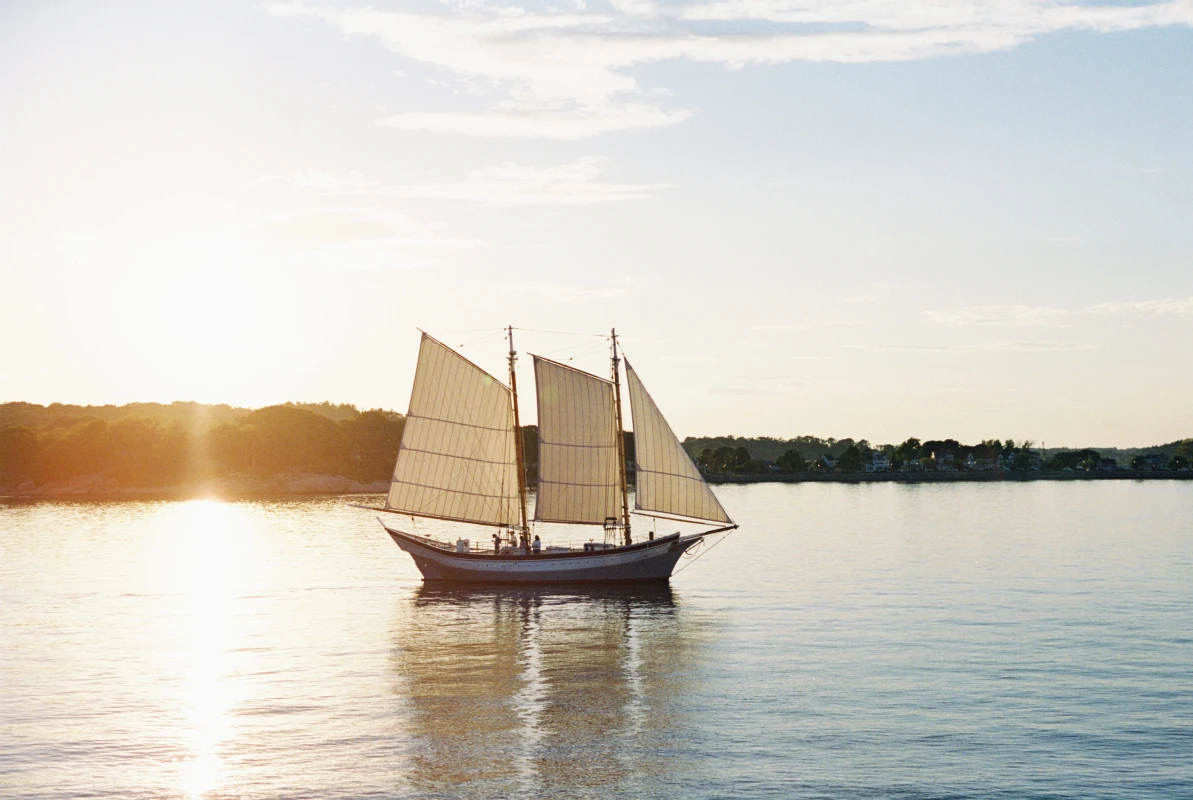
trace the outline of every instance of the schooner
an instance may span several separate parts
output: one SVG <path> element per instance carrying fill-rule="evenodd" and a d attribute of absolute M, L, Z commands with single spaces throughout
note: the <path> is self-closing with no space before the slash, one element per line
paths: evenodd
<path fill-rule="evenodd" d="M 407 516 L 494 527 L 492 546 L 474 546 L 469 540 L 439 541 L 379 520 L 396 544 L 411 556 L 425 580 L 490 583 L 666 581 L 681 556 L 707 536 L 736 528 L 667 423 L 629 362 L 619 356 L 616 330 L 612 331 L 612 379 L 607 379 L 540 356 L 533 356 L 537 403 L 539 460 L 534 517 L 528 520 L 525 460 L 520 424 L 513 329 L 508 327 L 509 386 L 505 385 L 448 346 L 423 332 L 407 416 L 388 496 L 382 510 Z M 626 472 L 620 374 L 623 362 L 634 426 L 636 487 L 633 510 L 642 516 L 703 525 L 707 530 L 634 540 Z M 531 536 L 542 524 L 600 525 L 606 538 L 573 547 L 531 545 Z"/>

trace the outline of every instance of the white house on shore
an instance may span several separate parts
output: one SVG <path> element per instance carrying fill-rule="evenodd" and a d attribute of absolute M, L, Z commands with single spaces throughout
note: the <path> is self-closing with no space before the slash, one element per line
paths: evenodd
<path fill-rule="evenodd" d="M 864 464 L 865 471 L 870 473 L 885 472 L 889 471 L 890 467 L 890 459 L 883 451 L 873 451 L 871 462 Z"/>

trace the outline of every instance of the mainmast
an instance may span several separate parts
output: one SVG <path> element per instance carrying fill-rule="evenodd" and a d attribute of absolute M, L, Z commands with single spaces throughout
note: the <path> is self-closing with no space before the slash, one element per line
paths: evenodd
<path fill-rule="evenodd" d="M 615 329 L 611 329 L 612 345 L 612 378 L 614 386 L 614 392 L 617 428 L 617 457 L 620 482 L 624 531 L 624 542 L 627 546 L 632 543 L 628 497 L 628 487 L 626 471 L 625 448 L 619 371 L 620 358 L 618 352 L 617 335 Z M 516 417 L 516 399 L 515 401 L 515 419 Z"/>
<path fill-rule="evenodd" d="M 510 388 L 512 397 L 515 435 L 515 450 L 516 454 L 521 526 L 523 533 L 528 533 L 524 446 L 522 430 L 520 424 L 517 387 L 516 380 L 516 353 L 513 342 L 512 326 L 508 327 Z"/>

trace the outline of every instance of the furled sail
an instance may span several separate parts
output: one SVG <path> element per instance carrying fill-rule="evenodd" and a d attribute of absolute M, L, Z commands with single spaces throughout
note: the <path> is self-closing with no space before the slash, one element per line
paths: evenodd
<path fill-rule="evenodd" d="M 539 459 L 535 519 L 539 521 L 598 524 L 620 516 L 620 480 L 613 384 L 609 381 L 541 357 L 534 356 L 538 409 Z"/>
<path fill-rule="evenodd" d="M 493 525 L 515 525 L 520 523 L 514 423 L 510 389 L 450 348 L 427 335 L 423 334 L 409 407 L 387 503 L 389 509 L 414 515 Z"/>
<path fill-rule="evenodd" d="M 646 512 L 724 523 L 732 522 L 688 455 L 627 360 L 625 364 L 633 420 L 636 472 L 635 509 Z"/>

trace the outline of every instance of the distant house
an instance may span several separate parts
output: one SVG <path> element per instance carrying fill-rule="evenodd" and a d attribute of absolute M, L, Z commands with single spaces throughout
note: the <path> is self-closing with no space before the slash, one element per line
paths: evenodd
<path fill-rule="evenodd" d="M 904 463 L 900 471 L 909 472 L 920 472 L 923 468 L 921 460 L 917 458 L 913 458 Z"/>
<path fill-rule="evenodd" d="M 1166 468 L 1168 463 L 1168 458 L 1165 453 L 1154 453 L 1144 455 L 1145 469 L 1151 471 L 1161 470 Z"/>
<path fill-rule="evenodd" d="M 824 469 L 831 470 L 835 468 L 837 461 L 826 453 L 827 454 L 822 454 L 818 460 L 818 463 L 821 464 Z"/>
<path fill-rule="evenodd" d="M 890 460 L 884 452 L 880 451 L 875 451 L 872 456 L 871 462 L 865 464 L 864 468 L 866 472 L 885 472 L 889 470 L 890 466 Z"/>
<path fill-rule="evenodd" d="M 1113 471 L 1117 470 L 1117 463 L 1116 459 L 1108 458 L 1098 458 L 1096 469 L 1099 471 Z"/>
<path fill-rule="evenodd" d="M 976 470 L 978 467 L 978 461 L 971 452 L 966 458 L 964 462 L 964 465 L 967 470 Z"/>
<path fill-rule="evenodd" d="M 955 455 L 952 453 L 933 454 L 936 461 L 936 471 L 947 472 L 956 471 Z"/>

